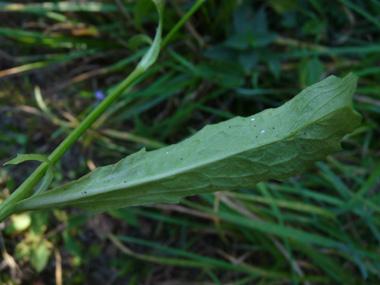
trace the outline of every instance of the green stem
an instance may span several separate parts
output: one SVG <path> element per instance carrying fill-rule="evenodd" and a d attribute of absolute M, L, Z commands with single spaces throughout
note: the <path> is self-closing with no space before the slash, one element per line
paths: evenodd
<path fill-rule="evenodd" d="M 183 17 L 171 30 L 163 40 L 161 43 L 161 50 L 166 46 L 171 39 L 185 23 L 198 9 L 206 0 L 198 0 L 192 7 Z"/>

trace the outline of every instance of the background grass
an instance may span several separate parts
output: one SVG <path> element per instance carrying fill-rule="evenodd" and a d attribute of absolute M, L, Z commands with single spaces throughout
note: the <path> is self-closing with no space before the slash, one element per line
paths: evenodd
<path fill-rule="evenodd" d="M 268 108 L 279 106 L 307 86 L 331 74 L 342 76 L 353 70 L 360 78 L 353 104 L 363 116 L 363 125 L 343 141 L 343 151 L 336 153 L 299 175 L 285 181 L 266 181 L 251 189 L 202 195 L 182 200 L 180 204 L 165 204 L 122 209 L 98 215 L 90 215 L 74 208 L 58 209 L 16 215 L 1 224 L 4 236 L 3 259 L 0 264 L 0 281 L 5 284 L 25 284 L 36 282 L 43 284 L 319 284 L 376 284 L 380 276 L 380 185 L 379 119 L 380 107 L 380 6 L 379 1 L 327 0 L 216 1 L 207 0 L 163 50 L 157 63 L 97 121 L 57 164 L 58 172 L 53 186 L 78 178 L 96 167 L 115 162 L 143 147 L 153 149 L 181 141 L 206 125 L 237 116 L 247 116 Z M 143 52 L 131 38 L 138 34 L 154 35 L 157 18 L 153 5 L 147 0 L 132 1 L 112 0 L 99 2 L 34 1 L 31 5 L 0 2 L 0 164 L 22 153 L 50 153 L 70 132 L 134 67 Z M 18 166 L 0 168 L 0 198 L 5 199 L 33 170 L 38 163 L 28 162 Z M 164 35 L 177 23 L 196 1 L 166 1 Z"/>

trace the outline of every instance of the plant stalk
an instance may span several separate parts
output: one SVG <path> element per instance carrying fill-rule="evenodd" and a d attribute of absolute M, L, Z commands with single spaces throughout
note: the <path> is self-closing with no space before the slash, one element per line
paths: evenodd
<path fill-rule="evenodd" d="M 79 138 L 94 122 L 128 87 L 143 74 L 147 70 L 138 65 L 136 69 L 120 84 L 87 116 L 51 154 L 48 158 L 50 162 L 54 165 L 65 153 Z M 8 217 L 13 214 L 13 205 L 30 194 L 34 188 L 44 176 L 47 170 L 48 164 L 43 162 L 0 206 L 0 222 L 1 222 Z M 174 26 L 161 43 L 160 50 L 164 48 L 170 40 L 178 31 L 190 17 L 206 0 L 198 0 L 194 5 L 175 26 Z"/>

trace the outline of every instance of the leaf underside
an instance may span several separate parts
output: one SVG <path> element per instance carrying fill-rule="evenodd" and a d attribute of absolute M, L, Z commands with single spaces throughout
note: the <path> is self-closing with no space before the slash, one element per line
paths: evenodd
<path fill-rule="evenodd" d="M 341 149 L 340 142 L 344 135 L 352 132 L 360 125 L 361 117 L 352 107 L 352 97 L 356 87 L 357 78 L 352 73 L 342 79 L 331 76 L 309 87 L 280 107 L 266 110 L 246 118 L 238 117 L 213 125 L 208 125 L 191 137 L 179 143 L 157 150 L 148 152 L 143 149 L 129 156 L 115 164 L 99 168 L 80 179 L 42 194 L 26 199 L 16 204 L 16 211 L 34 210 L 44 208 L 71 205 L 89 212 L 97 213 L 117 208 L 157 203 L 177 203 L 182 197 L 204 193 L 254 187 L 258 182 L 269 179 L 282 180 L 301 172 L 314 162 L 324 159 L 328 155 Z"/>

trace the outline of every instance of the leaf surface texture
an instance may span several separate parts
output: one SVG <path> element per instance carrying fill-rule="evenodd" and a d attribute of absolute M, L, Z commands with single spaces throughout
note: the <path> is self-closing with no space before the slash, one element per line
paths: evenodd
<path fill-rule="evenodd" d="M 268 109 L 249 117 L 238 117 L 213 125 L 208 125 L 191 137 L 179 143 L 157 150 L 148 152 L 143 149 L 123 159 L 115 164 L 99 168 L 78 180 L 52 190 L 21 201 L 16 204 L 16 211 L 33 210 L 51 207 L 71 205 L 89 212 L 97 213 L 117 208 L 157 203 L 177 203 L 182 197 L 204 193 L 254 187 L 260 181 L 270 179 L 283 180 L 304 170 L 313 163 L 323 159 L 330 154 L 341 149 L 340 142 L 345 135 L 352 132 L 360 125 L 361 117 L 352 107 L 352 97 L 356 87 L 357 78 L 352 73 L 341 79 L 331 76 L 307 88 L 285 104 L 275 109 Z"/>

